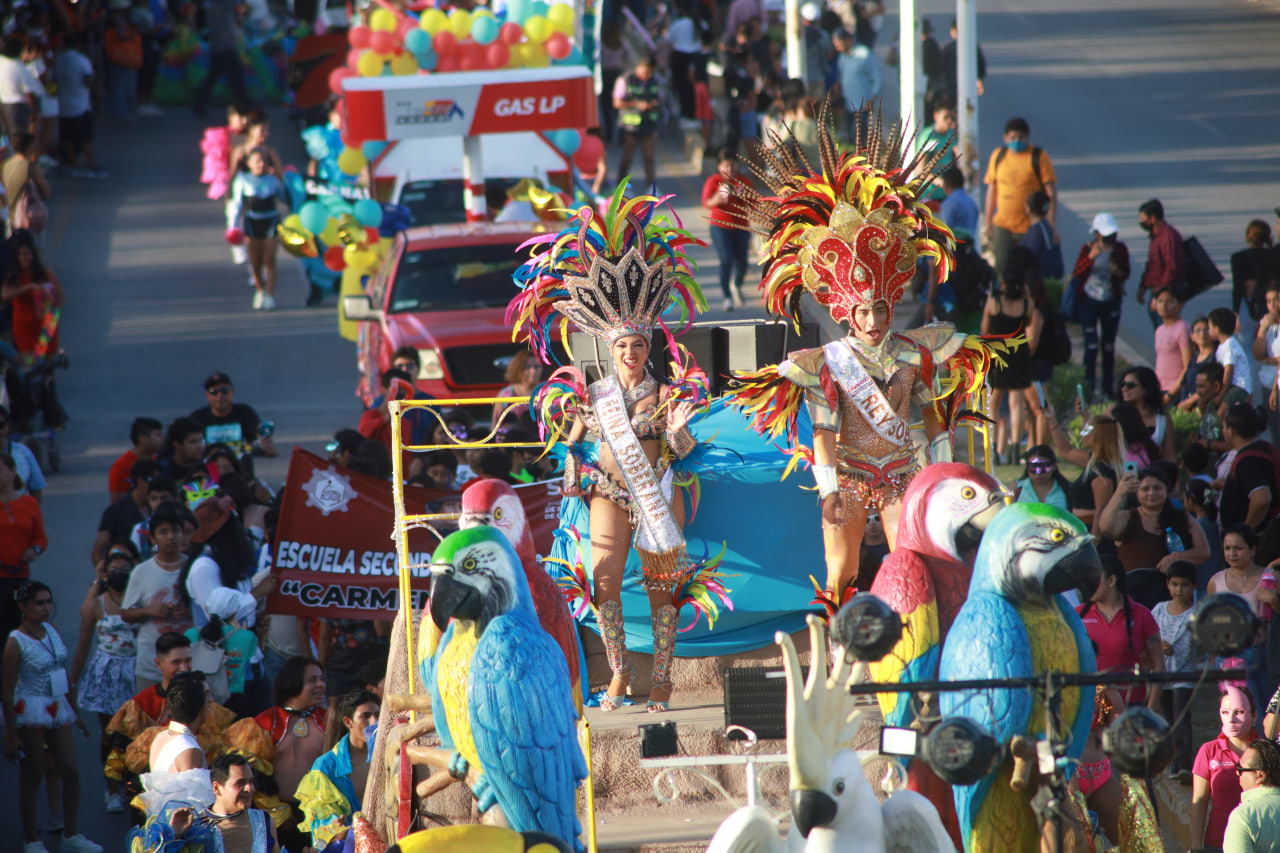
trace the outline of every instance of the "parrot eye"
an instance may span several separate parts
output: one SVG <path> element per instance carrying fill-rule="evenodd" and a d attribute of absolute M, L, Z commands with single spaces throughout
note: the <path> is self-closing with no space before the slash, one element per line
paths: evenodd
<path fill-rule="evenodd" d="M 976 495 L 976 490 L 972 487 L 966 486 L 961 489 L 961 497 L 965 500 L 972 500 Z"/>
<path fill-rule="evenodd" d="M 833 790 L 836 795 L 840 795 L 844 793 L 845 789 L 845 783 L 843 779 L 837 779 L 834 783 Z"/>
<path fill-rule="evenodd" d="M 1056 544 L 1062 543 L 1067 537 L 1066 532 L 1060 528 L 1055 528 L 1048 534 L 1051 541 Z"/>
<path fill-rule="evenodd" d="M 493 513 L 493 517 L 495 521 L 503 518 L 504 514 L 502 508 L 496 508 Z"/>
<path fill-rule="evenodd" d="M 478 568 L 478 563 L 474 557 L 468 557 L 461 563 L 461 569 L 465 572 L 473 572 Z"/>

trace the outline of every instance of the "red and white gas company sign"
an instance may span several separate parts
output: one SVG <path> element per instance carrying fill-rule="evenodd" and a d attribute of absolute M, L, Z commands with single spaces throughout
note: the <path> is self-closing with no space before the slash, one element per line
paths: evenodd
<path fill-rule="evenodd" d="M 465 72 L 397 77 L 351 78 L 343 81 L 348 137 L 353 144 L 375 140 L 396 140 L 444 136 L 467 136 L 503 132 L 534 131 L 595 127 L 598 122 L 593 77 L 588 69 L 576 66 L 498 71 Z"/>

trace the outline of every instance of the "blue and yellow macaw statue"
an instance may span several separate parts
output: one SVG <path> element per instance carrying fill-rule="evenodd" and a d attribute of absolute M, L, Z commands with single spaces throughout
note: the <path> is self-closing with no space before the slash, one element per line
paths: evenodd
<path fill-rule="evenodd" d="M 1056 671 L 1065 673 L 1092 672 L 1097 668 L 1090 640 L 1079 617 L 1060 593 L 1076 588 L 1084 599 L 1095 592 L 1101 572 L 1098 554 L 1084 525 L 1074 516 L 1043 504 L 1015 504 L 998 513 L 984 532 L 975 563 L 968 596 L 945 641 L 940 664 L 941 680 L 995 679 L 1025 677 Z M 1040 827 L 1027 795 L 1009 789 L 1013 759 L 1007 756 L 994 772 L 973 785 L 952 788 L 966 853 L 1039 850 Z M 988 729 L 1006 749 L 1015 735 L 1045 738 L 1044 693 L 1022 689 L 986 689 L 941 693 L 941 716 L 966 716 Z M 1093 691 L 1070 688 L 1062 692 L 1059 738 L 1068 741 L 1068 757 L 1078 758 L 1087 740 L 1093 713 Z"/>
<path fill-rule="evenodd" d="M 479 770 L 479 781 L 472 787 L 482 812 L 499 805 L 508 825 L 518 832 L 542 832 L 566 840 L 580 850 L 576 789 L 588 772 L 577 737 L 576 716 L 564 654 L 539 623 L 519 556 L 500 531 L 483 526 L 455 532 L 444 539 L 432 559 L 433 588 L 430 607 L 432 621 L 442 630 L 450 625 L 448 641 L 440 646 L 435 665 L 434 713 L 443 715 L 458 757 L 454 769 L 460 778 L 469 770 Z"/>

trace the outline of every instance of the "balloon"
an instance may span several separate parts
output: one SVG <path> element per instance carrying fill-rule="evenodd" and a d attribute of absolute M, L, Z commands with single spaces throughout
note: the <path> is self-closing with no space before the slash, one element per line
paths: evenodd
<path fill-rule="evenodd" d="M 550 5 L 542 0 L 533 0 L 530 6 L 530 14 L 533 15 L 543 17 L 545 18 L 548 14 Z"/>
<path fill-rule="evenodd" d="M 362 243 L 366 239 L 367 235 L 365 228 L 353 214 L 344 214 L 339 217 L 337 232 L 339 242 L 348 247 Z"/>
<path fill-rule="evenodd" d="M 329 73 L 329 88 L 334 95 L 342 95 L 342 81 L 350 77 L 356 76 L 352 70 L 344 66 L 335 68 Z"/>
<path fill-rule="evenodd" d="M 484 48 L 474 42 L 469 42 L 460 46 L 458 52 L 458 60 L 459 68 L 463 71 L 481 70 L 484 66 Z"/>
<path fill-rule="evenodd" d="M 522 53 L 522 60 L 525 67 L 536 68 L 547 67 L 549 64 L 549 58 L 546 51 L 542 45 L 537 43 L 526 43 L 521 45 Z"/>
<path fill-rule="evenodd" d="M 408 75 L 415 74 L 420 67 L 414 55 L 408 52 L 402 52 L 394 57 L 390 64 L 390 70 L 395 75 Z"/>
<path fill-rule="evenodd" d="M 358 25 L 351 28 L 348 34 L 348 41 L 350 46 L 359 50 L 367 48 L 369 45 L 372 32 L 368 27 Z"/>
<path fill-rule="evenodd" d="M 394 32 L 382 30 L 373 32 L 369 44 L 370 49 L 380 54 L 390 54 L 396 49 L 396 38 Z"/>
<path fill-rule="evenodd" d="M 419 67 L 423 71 L 431 71 L 436 70 L 438 59 L 437 55 L 433 49 L 429 45 L 421 51 L 414 54 L 415 59 Z"/>
<path fill-rule="evenodd" d="M 346 63 L 346 67 L 358 74 L 358 61 L 364 52 L 360 50 L 353 49 L 348 52 Z"/>
<path fill-rule="evenodd" d="M 394 32 L 398 23 L 396 14 L 390 10 L 385 8 L 376 8 L 370 17 L 370 28 L 375 31 Z"/>
<path fill-rule="evenodd" d="M 598 168 L 600 159 L 604 151 L 603 141 L 598 137 L 590 134 L 582 133 L 578 149 L 573 156 L 573 162 L 579 171 L 590 174 L 594 174 Z"/>
<path fill-rule="evenodd" d="M 370 199 L 361 199 L 355 203 L 355 217 L 361 224 L 367 227 L 376 227 L 381 223 L 382 217 L 382 210 L 380 205 L 376 200 Z"/>
<path fill-rule="evenodd" d="M 568 36 L 573 35 L 576 22 L 572 6 L 564 4 L 557 4 L 550 7 L 547 14 L 547 18 L 555 31 Z"/>
<path fill-rule="evenodd" d="M 501 25 L 499 33 L 500 40 L 506 45 L 511 46 L 520 43 L 524 35 L 523 29 L 520 24 L 509 21 Z"/>
<path fill-rule="evenodd" d="M 245 241 L 245 233 L 239 228 L 234 227 L 227 230 L 225 234 L 225 239 L 228 244 L 234 246 L 242 245 Z"/>
<path fill-rule="evenodd" d="M 556 66 L 587 66 L 586 59 L 579 48 L 572 45 L 569 53 L 565 58 L 554 60 L 552 64 Z"/>
<path fill-rule="evenodd" d="M 523 24 L 530 14 L 531 4 L 530 0 L 508 0 L 507 7 L 507 21 L 519 25 Z"/>
<path fill-rule="evenodd" d="M 470 33 L 475 42 L 481 45 L 489 45 L 497 39 L 502 25 L 492 15 L 478 15 L 473 18 Z"/>
<path fill-rule="evenodd" d="M 314 234 L 322 233 L 327 225 L 329 218 L 329 213 L 323 205 L 316 201 L 310 201 L 302 205 L 298 215 L 300 225 Z"/>
<path fill-rule="evenodd" d="M 379 140 L 371 140 L 363 143 L 361 147 L 361 151 L 367 160 L 372 161 L 376 159 L 386 148 L 389 143 Z M 320 228 L 309 228 L 314 232 L 323 230 L 323 226 Z"/>
<path fill-rule="evenodd" d="M 461 9 L 456 9 L 449 15 L 448 22 L 448 29 L 457 39 L 461 40 L 471 33 L 472 17 L 470 13 Z"/>
<path fill-rule="evenodd" d="M 557 32 L 553 32 L 551 36 L 545 41 L 545 48 L 549 57 L 559 60 L 567 58 L 572 50 L 572 46 L 569 40 L 563 33 Z"/>
<path fill-rule="evenodd" d="M 412 18 L 406 16 L 399 19 L 395 31 L 396 36 L 398 41 L 403 43 L 407 35 L 412 32 L 421 32 L 416 21 Z"/>
<path fill-rule="evenodd" d="M 348 266 L 360 272 L 366 272 L 378 262 L 378 252 L 373 249 L 365 249 L 355 245 L 348 245 L 343 250 L 343 259 Z"/>
<path fill-rule="evenodd" d="M 361 150 L 354 148 L 346 148 L 338 155 L 337 164 L 340 171 L 347 175 L 357 175 L 367 166 L 368 162 Z"/>
<path fill-rule="evenodd" d="M 488 68 L 495 69 L 505 68 L 511 58 L 511 52 L 509 47 L 505 44 L 501 42 L 496 42 L 485 47 L 485 63 Z"/>
<path fill-rule="evenodd" d="M 458 41 L 454 34 L 449 30 L 442 30 L 434 34 L 432 41 L 432 45 L 435 52 L 439 57 L 443 58 L 449 56 L 457 49 Z M 442 70 L 438 66 L 438 70 Z"/>
<path fill-rule="evenodd" d="M 340 246 L 334 245 L 326 249 L 323 256 L 323 260 L 324 264 L 327 268 L 336 272 L 344 269 L 346 265 L 344 257 L 344 248 Z"/>
<path fill-rule="evenodd" d="M 404 48 L 415 55 L 431 47 L 431 36 L 427 33 L 420 29 L 413 29 L 404 35 L 403 42 Z"/>
<path fill-rule="evenodd" d="M 317 257 L 319 252 L 314 235 L 301 226 L 298 215 L 292 214 L 277 226 L 277 233 L 284 249 L 291 254 L 298 257 Z"/>
<path fill-rule="evenodd" d="M 385 64 L 380 56 L 371 50 L 361 53 L 358 62 L 358 68 L 359 74 L 363 77 L 372 77 L 380 75 Z"/>
<path fill-rule="evenodd" d="M 447 26 L 448 18 L 443 11 L 437 8 L 431 8 L 422 14 L 419 23 L 421 29 L 431 35 L 434 35 L 442 30 Z"/>
<path fill-rule="evenodd" d="M 524 32 L 529 37 L 530 41 L 539 44 L 545 41 L 551 33 L 551 26 L 547 19 L 541 16 L 534 15 L 528 18 L 524 24 Z"/>
<path fill-rule="evenodd" d="M 452 54 L 447 56 L 439 56 L 437 60 L 436 71 L 441 73 L 454 72 L 460 70 L 459 62 L 457 57 Z"/>
<path fill-rule="evenodd" d="M 366 229 L 366 236 L 365 243 L 372 245 L 376 245 L 380 238 L 377 226 L 368 226 Z"/>
<path fill-rule="evenodd" d="M 338 245 L 340 241 L 339 230 L 339 219 L 335 216 L 331 215 L 328 219 L 323 230 L 318 235 L 325 244 L 332 247 Z"/>

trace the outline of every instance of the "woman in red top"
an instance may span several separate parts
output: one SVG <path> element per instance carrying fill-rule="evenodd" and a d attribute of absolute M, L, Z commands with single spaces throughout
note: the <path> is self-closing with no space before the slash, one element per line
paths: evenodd
<path fill-rule="evenodd" d="M 738 175 L 736 154 L 731 149 L 723 149 L 720 155 L 717 172 L 706 179 L 702 192 L 702 205 L 710 211 L 710 238 L 720 262 L 720 284 L 725 298 L 723 306 L 725 311 L 744 304 L 741 288 L 746 275 L 750 233 L 743 229 L 746 218 L 742 200 L 730 195 L 730 185 L 737 184 L 744 188 L 750 186 Z M 734 286 L 731 290 L 729 282 L 732 274 L 734 278 Z"/>
<path fill-rule="evenodd" d="M 1102 574 L 1098 587 L 1091 599 L 1077 608 L 1089 636 L 1097 648 L 1097 668 L 1099 673 L 1132 671 L 1136 664 L 1143 672 L 1164 672 L 1164 654 L 1158 625 L 1149 609 L 1126 595 L 1126 574 L 1123 563 L 1114 555 L 1103 555 L 1101 559 Z M 1127 705 L 1145 704 L 1157 714 L 1161 713 L 1160 687 L 1155 685 L 1149 688 L 1141 686 L 1121 689 L 1120 698 Z"/>
<path fill-rule="evenodd" d="M 1221 734 L 1202 745 L 1193 763 L 1193 793 L 1191 823 L 1191 849 L 1222 847 L 1227 818 L 1241 801 L 1241 789 L 1236 768 L 1254 735 L 1256 708 L 1249 692 L 1228 685 L 1224 690 L 1220 702 Z"/>
<path fill-rule="evenodd" d="M 33 496 L 21 494 L 22 483 L 13 456 L 7 453 L 0 453 L 0 637 L 6 636 L 20 625 L 22 617 L 14 596 L 15 591 L 30 575 L 30 564 L 48 545 L 39 504 Z"/>
<path fill-rule="evenodd" d="M 12 303 L 13 317 L 12 322 L 14 343 L 21 355 L 38 360 L 42 360 L 58 352 L 57 330 L 58 314 L 64 302 L 64 295 L 60 282 L 51 270 L 42 263 L 32 235 L 23 228 L 12 234 L 11 241 L 16 253 L 17 262 L 7 275 L 0 290 L 0 296 L 6 302 Z"/>

